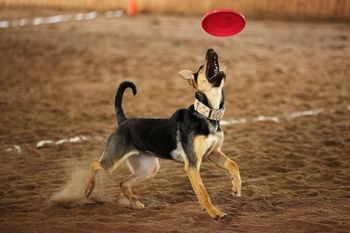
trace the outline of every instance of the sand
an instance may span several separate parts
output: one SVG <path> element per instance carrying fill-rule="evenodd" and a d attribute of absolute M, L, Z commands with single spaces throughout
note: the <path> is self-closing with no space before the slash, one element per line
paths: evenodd
<path fill-rule="evenodd" d="M 350 24 L 315 22 L 248 21 L 246 30 L 234 38 L 219 39 L 205 34 L 199 26 L 200 17 L 185 17 L 140 15 L 133 18 L 126 17 L 111 19 L 100 17 L 91 21 L 0 29 L 0 113 L 0 232 L 313 232 L 349 232 L 350 228 L 350 94 Z M 236 198 L 231 195 L 230 175 L 207 162 L 202 165 L 202 177 L 214 204 L 229 214 L 225 220 L 215 221 L 202 211 L 181 165 L 170 161 L 160 160 L 161 169 L 156 177 L 139 185 L 134 190 L 147 208 L 140 210 L 125 208 L 120 197 L 119 182 L 129 173 L 125 166 L 111 176 L 99 174 L 97 190 L 89 200 L 82 199 L 83 180 L 89 161 L 101 155 L 108 135 L 117 127 L 113 105 L 115 91 L 119 83 L 125 79 L 135 81 L 139 92 L 135 97 L 127 91 L 124 101 L 124 110 L 128 116 L 169 117 L 176 109 L 189 106 L 193 102 L 194 90 L 176 74 L 179 70 L 185 68 L 196 70 L 203 61 L 205 52 L 208 47 L 214 48 L 227 63 L 226 106 L 225 119 L 253 119 L 257 116 L 282 116 L 280 122 L 256 122 L 252 120 L 246 123 L 224 126 L 225 136 L 223 151 L 238 163 L 243 181 L 242 198 Z M 90 140 L 79 143 L 68 143 L 36 149 L 35 145 L 40 140 L 57 140 L 84 134 Z M 44 10 L 0 10 L 0 19 L 20 18 L 24 11 L 26 17 L 36 17 Z M 291 118 L 289 114 L 310 109 L 323 109 L 319 115 Z M 63 13 L 51 10 L 50 15 Z M 22 150 L 11 149 L 16 144 Z"/>

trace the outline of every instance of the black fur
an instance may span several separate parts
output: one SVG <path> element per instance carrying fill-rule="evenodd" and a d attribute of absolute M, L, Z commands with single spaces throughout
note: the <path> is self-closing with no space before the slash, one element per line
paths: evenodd
<path fill-rule="evenodd" d="M 195 137 L 199 135 L 207 136 L 215 131 L 221 131 L 220 122 L 218 121 L 210 120 L 203 116 L 195 110 L 193 105 L 186 109 L 178 110 L 168 119 L 131 118 L 127 120 L 122 107 L 122 101 L 124 92 L 127 88 L 131 88 L 135 96 L 137 92 L 136 86 L 132 82 L 126 81 L 120 84 L 115 99 L 115 107 L 117 119 L 119 127 L 109 138 L 105 152 L 101 159 L 101 164 L 106 168 L 111 167 L 114 161 L 120 159 L 121 156 L 135 149 L 140 152 L 146 154 L 153 154 L 160 158 L 169 159 L 173 159 L 171 152 L 179 148 L 177 143 L 181 143 L 182 148 L 183 148 L 190 165 L 195 165 L 197 159 L 194 150 L 193 142 Z M 215 85 L 219 86 L 224 77 L 224 73 L 218 70 L 218 58 L 215 50 L 209 49 L 207 53 L 207 61 L 208 59 L 206 74 L 208 81 Z M 204 93 L 197 91 L 195 97 L 206 106 L 211 107 L 207 98 Z M 224 107 L 224 96 L 222 92 L 220 108 Z M 198 73 L 203 67 L 202 65 L 199 70 L 193 75 L 197 82 Z M 207 75 L 211 75 L 210 79 Z"/>
<path fill-rule="evenodd" d="M 109 140 L 121 140 L 125 148 L 135 148 L 142 152 L 150 152 L 158 157 L 165 159 L 172 159 L 171 152 L 177 148 L 177 130 L 179 130 L 181 139 L 182 145 L 190 163 L 193 166 L 196 162 L 196 157 L 193 151 L 193 138 L 198 135 L 203 135 L 207 136 L 210 132 L 209 128 L 210 124 L 218 131 L 221 131 L 220 123 L 217 121 L 208 120 L 194 110 L 194 106 L 192 104 L 189 108 L 177 110 L 169 119 L 132 118 L 128 119 L 127 120 L 121 106 L 122 94 L 127 87 L 132 87 L 134 95 L 136 92 L 136 88 L 134 84 L 130 82 L 123 82 L 118 89 L 115 102 L 119 127 L 118 128 L 116 134 L 113 134 Z M 203 93 L 197 92 L 196 94 L 196 98 L 208 106 L 208 101 Z M 120 134 L 124 138 L 118 138 Z M 110 148 L 114 150 L 118 150 L 118 148 Z M 222 99 L 222 106 L 224 103 L 224 99 Z"/>
<path fill-rule="evenodd" d="M 208 49 L 206 56 L 207 61 L 206 77 L 209 82 L 215 87 L 219 87 L 221 83 L 222 80 L 226 78 L 225 72 L 221 71 L 220 72 L 218 57 L 217 53 L 212 49 Z"/>
<path fill-rule="evenodd" d="M 224 72 L 223 71 L 219 71 L 213 78 L 209 79 L 208 79 L 211 84 L 213 84 L 214 87 L 219 87 L 221 84 L 222 80 L 226 78 L 226 76 Z"/>
<path fill-rule="evenodd" d="M 194 111 L 193 104 L 187 109 L 181 109 L 177 111 L 168 119 L 131 118 L 124 122 L 124 124 L 120 125 L 117 133 L 123 135 L 124 139 L 123 141 L 127 144 L 127 147 L 134 148 L 140 151 L 146 152 L 150 152 L 158 157 L 165 159 L 173 159 L 171 155 L 171 151 L 175 150 L 177 146 L 176 136 L 177 132 L 179 128 L 182 145 L 188 157 L 190 164 L 195 164 L 196 160 L 196 157 L 193 151 L 193 147 L 192 143 L 195 136 L 200 135 L 207 135 L 210 133 L 209 128 L 209 124 L 213 124 L 214 127 L 218 126 L 218 131 L 222 131 L 218 122 L 212 121 L 199 117 L 197 112 Z"/>
<path fill-rule="evenodd" d="M 210 104 L 207 98 L 204 93 L 197 91 L 195 94 L 195 98 L 202 103 L 211 108 L 213 108 Z M 224 105 L 224 93 L 222 89 L 222 97 L 219 108 L 222 108 Z"/>

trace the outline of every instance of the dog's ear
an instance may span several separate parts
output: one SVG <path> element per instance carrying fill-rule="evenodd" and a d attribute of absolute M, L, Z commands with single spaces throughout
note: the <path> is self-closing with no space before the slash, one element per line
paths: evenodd
<path fill-rule="evenodd" d="M 186 80 L 191 81 L 189 80 L 194 80 L 194 75 L 192 71 L 188 70 L 184 70 L 186 69 L 182 70 L 179 72 L 180 77 L 181 77 Z"/>
<path fill-rule="evenodd" d="M 187 80 L 192 87 L 196 89 L 197 89 L 197 85 L 194 74 L 192 71 L 188 70 L 181 70 L 179 73 L 180 77 L 181 77 L 185 80 Z"/>

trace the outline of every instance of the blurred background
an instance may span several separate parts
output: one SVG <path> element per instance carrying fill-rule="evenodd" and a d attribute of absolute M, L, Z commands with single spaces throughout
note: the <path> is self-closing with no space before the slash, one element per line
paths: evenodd
<path fill-rule="evenodd" d="M 0 232 L 255 232 L 347 232 L 350 227 L 350 135 L 350 0 L 114 0 L 0 0 Z M 117 128 L 114 109 L 114 95 L 119 83 L 124 80 L 134 80 L 138 89 L 136 97 L 126 90 L 123 105 L 127 117 L 168 117 L 179 108 L 186 108 L 193 103 L 195 90 L 177 75 L 180 69 L 197 70 L 204 62 L 207 48 L 214 48 L 227 67 L 227 79 L 225 83 L 225 140 L 222 150 L 239 165 L 243 182 L 242 198 L 232 198 L 229 174 L 208 162 L 203 163 L 201 170 L 202 177 L 214 204 L 229 214 L 222 222 L 213 221 L 201 210 L 181 164 L 160 160 L 161 169 L 156 177 L 139 185 L 134 190 L 147 208 L 137 211 L 122 207 L 119 203 L 119 182 L 130 174 L 126 166 L 112 176 L 100 175 L 96 194 L 87 201 L 82 195 L 88 163 L 100 157 L 109 134 Z M 237 10 L 246 16 L 247 24 L 243 31 L 233 37 L 218 38 L 208 34 L 201 28 L 201 18 L 208 11 L 217 8 L 229 8 Z M 57 195 L 71 201 L 63 205 L 53 203 L 52 197 Z"/>
<path fill-rule="evenodd" d="M 197 14 L 201 14 L 212 9 L 221 8 L 232 8 L 244 12 L 246 16 L 253 17 L 269 17 L 292 18 L 335 19 L 350 20 L 350 4 L 348 0 L 261 0 L 257 1 L 253 0 L 202 0 L 199 2 L 195 0 L 184 0 L 180 1 L 174 0 L 138 0 L 137 4 L 140 12 L 157 13 Z M 63 9 L 89 9 L 100 10 L 125 9 L 128 4 L 128 0 L 45 0 L 0 0 L 0 6 L 9 7 L 49 7 Z"/>

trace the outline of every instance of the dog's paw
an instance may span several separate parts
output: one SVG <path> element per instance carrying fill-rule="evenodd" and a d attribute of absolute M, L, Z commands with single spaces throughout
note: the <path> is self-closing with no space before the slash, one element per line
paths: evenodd
<path fill-rule="evenodd" d="M 240 178 L 235 178 L 237 179 L 232 179 L 232 195 L 235 197 L 241 197 L 241 187 L 242 183 Z"/>
<path fill-rule="evenodd" d="M 217 220 L 223 219 L 227 217 L 227 214 L 223 212 L 221 212 L 221 213 L 216 215 L 214 219 Z"/>
<path fill-rule="evenodd" d="M 233 187 L 232 190 L 232 195 L 235 197 L 241 197 L 241 188 L 240 187 L 238 188 Z"/>
<path fill-rule="evenodd" d="M 144 204 L 143 204 L 139 201 L 137 200 L 132 203 L 132 208 L 137 209 L 143 209 L 144 208 Z"/>
<path fill-rule="evenodd" d="M 214 212 L 213 210 L 209 212 L 208 212 L 210 216 L 211 217 L 216 220 L 222 219 L 226 217 L 227 215 L 227 214 L 215 208 Z"/>
<path fill-rule="evenodd" d="M 227 215 L 227 214 L 213 206 L 212 207 L 207 209 L 207 212 L 210 216 L 211 217 L 216 220 L 222 219 L 226 217 Z"/>
<path fill-rule="evenodd" d="M 241 197 L 241 193 L 237 192 L 238 191 L 233 191 L 232 194 L 234 197 Z"/>

